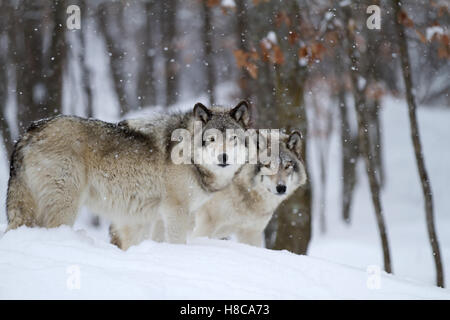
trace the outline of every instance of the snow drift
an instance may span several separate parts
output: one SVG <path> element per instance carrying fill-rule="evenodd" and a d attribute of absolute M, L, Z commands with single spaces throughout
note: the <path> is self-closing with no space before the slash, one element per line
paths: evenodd
<path fill-rule="evenodd" d="M 393 276 L 382 273 L 375 286 L 369 283 L 371 275 L 364 270 L 305 256 L 300 256 L 284 251 L 274 251 L 223 240 L 197 239 L 186 245 L 178 245 L 146 241 L 124 252 L 105 241 L 89 237 L 85 231 L 78 231 L 65 226 L 56 229 L 22 228 L 5 233 L 0 240 L 0 299 L 208 299 L 450 299 L 450 293 L 446 290 L 402 280 Z"/>

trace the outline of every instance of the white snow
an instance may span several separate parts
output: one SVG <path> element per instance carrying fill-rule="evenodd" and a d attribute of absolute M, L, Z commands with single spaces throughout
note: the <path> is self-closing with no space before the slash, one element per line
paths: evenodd
<path fill-rule="evenodd" d="M 306 66 L 308 63 L 308 58 L 304 57 L 303 57 L 298 60 L 300 61 L 298 61 L 300 66 Z"/>
<path fill-rule="evenodd" d="M 235 1 L 233 0 L 222 0 L 221 2 L 221 6 L 224 7 L 232 8 L 236 7 Z"/>
<path fill-rule="evenodd" d="M 393 299 L 409 298 L 438 299 L 450 299 L 450 293 L 445 290 L 402 280 L 383 274 L 379 280 L 379 289 L 368 283 L 368 274 L 363 270 L 328 262 L 321 259 L 295 255 L 284 251 L 274 251 L 247 246 L 229 241 L 198 239 L 187 245 L 162 244 L 147 241 L 124 252 L 106 242 L 94 239 L 82 231 L 76 231 L 66 226 L 55 229 L 28 229 L 23 227 L 5 234 L 0 242 L 0 299 L 45 299 L 49 298 L 60 299 L 207 299 Z"/>
<path fill-rule="evenodd" d="M 333 12 L 329 11 L 328 10 L 325 14 L 325 16 L 324 16 L 326 21 L 328 21 L 332 19 L 335 15 Z"/>
<path fill-rule="evenodd" d="M 426 38 L 429 42 L 433 37 L 435 35 L 443 35 L 444 33 L 444 31 L 442 27 L 440 26 L 435 26 L 431 27 L 428 27 L 426 30 Z"/>
<path fill-rule="evenodd" d="M 266 37 L 267 39 L 273 43 L 277 43 L 277 37 L 275 32 L 273 31 L 269 31 Z"/>

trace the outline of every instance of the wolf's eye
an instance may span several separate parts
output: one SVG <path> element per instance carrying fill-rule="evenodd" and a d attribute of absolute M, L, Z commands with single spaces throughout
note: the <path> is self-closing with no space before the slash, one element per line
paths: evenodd
<path fill-rule="evenodd" d="M 285 169 L 288 170 L 292 168 L 293 166 L 294 165 L 290 162 L 285 165 Z"/>
<path fill-rule="evenodd" d="M 208 142 L 215 142 L 215 137 L 214 136 L 210 136 L 205 140 Z"/>

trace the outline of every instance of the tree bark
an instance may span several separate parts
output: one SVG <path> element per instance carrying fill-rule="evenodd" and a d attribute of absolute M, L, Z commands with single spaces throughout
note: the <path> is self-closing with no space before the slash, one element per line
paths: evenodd
<path fill-rule="evenodd" d="M 340 117 L 340 131 L 341 141 L 342 163 L 342 218 L 346 223 L 350 223 L 351 219 L 351 207 L 353 199 L 354 189 L 356 182 L 356 166 L 358 158 L 358 146 L 357 137 L 355 138 L 352 133 L 348 117 L 348 106 L 346 102 L 345 95 L 346 92 L 342 84 L 338 94 L 338 98 Z"/>
<path fill-rule="evenodd" d="M 85 94 L 86 104 L 85 113 L 88 118 L 94 117 L 93 102 L 93 96 L 91 84 L 91 71 L 86 61 L 86 43 L 85 36 L 86 32 L 78 32 L 79 41 L 80 45 L 80 53 L 79 60 L 82 77 L 82 87 Z M 82 16 L 82 22 L 85 26 L 88 20 L 86 0 L 80 0 L 80 8 Z"/>
<path fill-rule="evenodd" d="M 250 49 L 248 43 L 249 43 L 248 28 L 248 4 L 247 0 L 235 0 L 236 8 L 236 15 L 237 21 L 236 28 L 238 49 L 248 53 L 249 49 Z M 239 72 L 238 81 L 241 91 L 242 98 L 251 100 L 253 94 L 251 84 L 251 78 L 248 72 L 242 68 Z"/>
<path fill-rule="evenodd" d="M 113 31 L 118 28 L 123 33 L 123 26 L 120 22 L 122 21 L 123 10 L 122 3 L 118 2 L 116 3 L 103 3 L 99 5 L 97 14 L 99 27 L 101 32 L 103 35 L 110 60 L 110 68 L 114 86 L 122 114 L 129 112 L 131 109 L 128 103 L 125 85 L 125 76 L 123 71 L 124 51 L 120 44 L 123 39 L 117 40 Z M 116 25 L 114 26 L 109 19 L 110 17 L 114 18 Z"/>
<path fill-rule="evenodd" d="M 13 13 L 13 20 L 9 35 L 11 42 L 10 55 L 15 65 L 18 121 L 19 133 L 21 135 L 32 121 L 61 113 L 62 107 L 63 68 L 66 56 L 65 33 L 65 14 L 66 7 L 64 1 L 56 1 L 52 4 L 38 3 L 30 1 L 22 1 Z M 51 30 L 49 35 L 51 40 L 49 47 L 45 47 L 46 41 L 45 33 L 47 28 Z M 50 19 L 46 19 L 46 13 L 50 10 Z"/>
<path fill-rule="evenodd" d="M 351 62 L 349 71 L 355 96 L 355 101 L 354 105 L 357 117 L 358 126 L 359 144 L 361 151 L 365 161 L 366 171 L 368 176 L 371 194 L 383 252 L 384 268 L 387 273 L 392 273 L 391 259 L 387 231 L 384 219 L 384 215 L 381 202 L 380 193 L 380 189 L 376 175 L 373 159 L 370 153 L 372 149 L 370 140 L 368 134 L 367 121 L 366 123 L 364 114 L 365 106 L 365 99 L 364 92 L 361 91 L 358 86 L 358 72 L 360 67 L 357 49 L 357 44 L 355 40 L 354 33 L 350 30 L 349 26 L 346 26 L 346 34 L 348 42 L 347 48 L 349 57 Z M 351 17 L 350 8 L 348 7 L 343 8 L 345 16 L 345 21 L 350 21 Z"/>
<path fill-rule="evenodd" d="M 6 153 L 8 160 L 13 148 L 13 144 L 11 132 L 9 124 L 6 118 L 6 106 L 8 98 L 8 84 L 9 86 L 8 73 L 9 63 L 8 58 L 9 56 L 8 51 L 10 50 L 11 42 L 9 38 L 9 32 L 8 28 L 11 28 L 10 24 L 11 22 L 11 13 L 12 9 L 4 1 L 0 6 L 0 37 L 4 36 L 7 40 L 7 48 L 3 51 L 0 52 L 0 103 L 1 107 L 0 120 L 0 124 L 1 134 Z"/>
<path fill-rule="evenodd" d="M 144 9 L 145 21 L 141 36 L 143 44 L 142 47 L 142 67 L 139 74 L 138 85 L 138 95 L 141 107 L 148 106 L 155 106 L 157 102 L 154 73 L 154 62 L 153 33 L 154 32 L 152 22 L 154 18 L 154 0 L 149 0 L 144 3 Z"/>
<path fill-rule="evenodd" d="M 401 10 L 402 2 L 395 0 L 391 3 L 393 3 L 395 23 L 398 37 L 398 41 L 402 71 L 405 85 L 406 97 L 410 122 L 411 138 L 413 143 L 416 161 L 424 198 L 425 206 L 426 220 L 429 239 L 436 267 L 436 284 L 440 287 L 444 287 L 444 276 L 440 250 L 437 236 L 435 228 L 432 190 L 430 181 L 425 164 L 416 111 L 417 107 L 413 90 L 413 82 L 411 72 L 411 67 L 404 26 L 398 20 Z"/>
<path fill-rule="evenodd" d="M 312 191 L 306 152 L 308 139 L 305 138 L 302 147 L 302 154 L 308 179 L 305 185 L 300 188 L 276 210 L 277 222 L 277 227 L 275 243 L 273 249 L 281 250 L 285 249 L 292 252 L 306 255 L 311 236 Z M 304 107 L 303 81 L 297 77 L 295 78 L 287 79 L 278 85 L 277 94 L 277 111 L 278 119 L 277 123 L 278 127 L 286 128 L 288 133 L 293 129 L 297 129 L 301 131 L 303 137 L 308 137 L 306 111 Z"/>
<path fill-rule="evenodd" d="M 206 87 L 210 105 L 212 105 L 216 102 L 215 99 L 215 91 L 216 81 L 214 71 L 213 51 L 212 47 L 213 37 L 212 33 L 213 33 L 212 25 L 211 21 L 212 17 L 212 12 L 206 0 L 202 0 L 201 3 L 204 21 L 202 33 L 202 37 L 204 48 L 203 47 L 205 69 L 206 77 L 205 77 L 207 82 Z"/>
<path fill-rule="evenodd" d="M 161 21 L 162 23 L 162 37 L 163 53 L 165 60 L 165 82 L 166 86 L 165 90 L 166 102 L 166 106 L 170 106 L 176 103 L 178 99 L 178 79 L 177 70 L 178 66 L 176 60 L 177 57 L 175 40 L 176 36 L 176 22 L 177 4 L 177 0 L 165 0 L 162 5 L 163 9 Z"/>

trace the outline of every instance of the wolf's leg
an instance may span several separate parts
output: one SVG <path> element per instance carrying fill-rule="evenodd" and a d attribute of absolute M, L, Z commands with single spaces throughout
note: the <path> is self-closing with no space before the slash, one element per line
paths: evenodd
<path fill-rule="evenodd" d="M 188 233 L 193 230 L 194 226 L 194 220 L 193 215 L 189 214 L 188 210 L 187 210 L 180 206 L 172 206 L 166 205 L 161 209 L 164 222 L 165 232 L 165 239 L 170 243 L 186 244 Z"/>
<path fill-rule="evenodd" d="M 262 231 L 260 230 L 244 230 L 240 229 L 237 233 L 238 242 L 248 244 L 253 246 L 262 247 L 263 245 Z"/>
<path fill-rule="evenodd" d="M 37 207 L 35 215 L 37 226 L 49 228 L 57 227 L 64 224 L 72 226 L 75 222 L 82 199 L 83 191 L 86 187 L 86 171 L 81 159 L 74 154 L 66 154 L 50 153 L 36 152 L 27 156 L 26 180 L 31 191 Z"/>
<path fill-rule="evenodd" d="M 165 232 L 164 223 L 162 219 L 159 219 L 153 223 L 151 237 L 153 241 L 162 242 L 164 242 L 165 238 Z"/>
<path fill-rule="evenodd" d="M 38 222 L 39 226 L 49 228 L 57 227 L 63 225 L 67 225 L 72 226 L 76 219 L 78 213 L 80 202 L 80 193 L 78 189 L 72 186 L 66 184 L 61 189 L 57 188 L 46 188 L 45 193 L 41 194 L 38 201 L 39 205 L 39 217 Z"/>
<path fill-rule="evenodd" d="M 36 204 L 27 184 L 20 176 L 16 175 L 10 177 L 7 194 L 7 215 L 8 225 L 7 230 L 15 229 L 23 225 L 31 227 L 36 225 Z"/>
<path fill-rule="evenodd" d="M 151 229 L 151 224 L 135 224 L 119 226 L 111 224 L 109 229 L 110 239 L 111 243 L 119 247 L 120 249 L 125 250 L 134 245 L 137 245 L 146 239 L 150 239 Z"/>
<path fill-rule="evenodd" d="M 216 223 L 209 214 L 208 212 L 205 212 L 201 210 L 196 213 L 195 220 L 195 227 L 193 233 L 193 237 L 210 237 L 210 238 L 214 237 L 215 225 Z"/>

